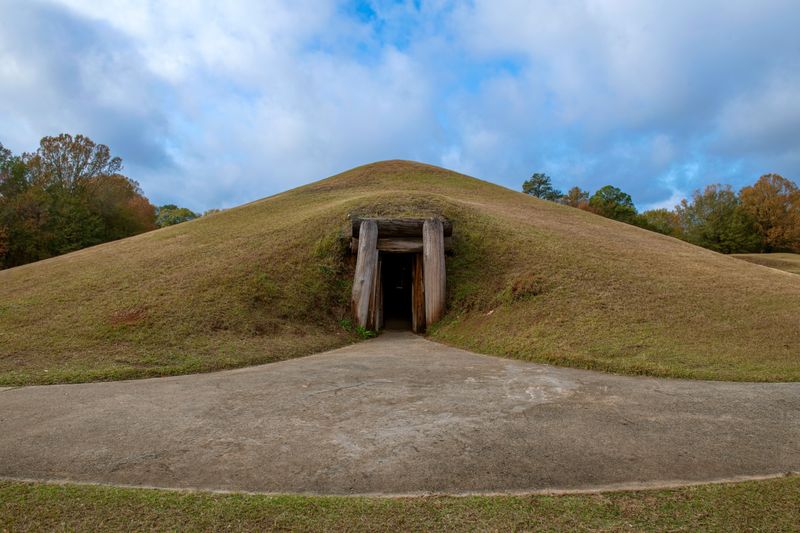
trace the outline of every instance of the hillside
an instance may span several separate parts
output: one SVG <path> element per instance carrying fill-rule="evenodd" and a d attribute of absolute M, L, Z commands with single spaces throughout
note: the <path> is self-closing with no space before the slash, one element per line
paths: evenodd
<path fill-rule="evenodd" d="M 800 274 L 800 254 L 790 253 L 755 253 L 751 254 L 733 254 L 734 257 L 760 265 L 793 273 Z"/>
<path fill-rule="evenodd" d="M 542 362 L 627 373 L 717 379 L 773 381 L 800 380 L 800 276 L 769 269 L 572 208 L 549 203 L 473 178 L 420 163 L 389 161 L 363 166 L 318 182 L 201 219 L 29 265 L 0 272 L 0 384 L 46 383 L 128 378 L 213 370 L 302 356 L 355 341 L 339 322 L 347 317 L 353 264 L 345 237 L 348 214 L 412 216 L 442 214 L 454 222 L 454 255 L 448 259 L 448 314 L 430 333 L 432 339 L 485 353 Z"/>

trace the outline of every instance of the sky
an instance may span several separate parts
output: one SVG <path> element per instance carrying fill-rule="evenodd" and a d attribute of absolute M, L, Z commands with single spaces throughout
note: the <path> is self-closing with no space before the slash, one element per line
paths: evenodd
<path fill-rule="evenodd" d="M 534 172 L 546 172 L 562 191 L 576 185 L 592 191 L 610 183 L 630 193 L 639 208 L 670 207 L 699 187 L 719 182 L 741 187 L 772 171 L 800 182 L 800 3 L 796 0 L 478 0 L 469 1 L 203 0 L 0 0 L 0 142 L 16 153 L 35 150 L 41 136 L 82 132 L 124 159 L 125 174 L 137 181 L 154 204 L 176 203 L 198 211 L 236 206 L 373 161 L 407 158 L 449 168 L 516 189 Z"/>

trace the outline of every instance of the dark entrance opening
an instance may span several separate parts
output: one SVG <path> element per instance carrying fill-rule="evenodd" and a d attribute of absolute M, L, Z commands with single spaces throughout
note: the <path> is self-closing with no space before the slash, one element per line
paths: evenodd
<path fill-rule="evenodd" d="M 385 329 L 404 330 L 412 330 L 412 289 L 414 266 L 414 253 L 396 253 L 380 252 L 380 270 L 382 287 L 383 311 L 383 324 Z"/>
<path fill-rule="evenodd" d="M 356 325 L 367 330 L 379 331 L 385 328 L 411 329 L 415 333 L 423 333 L 427 326 L 438 321 L 443 315 L 445 307 L 445 256 L 452 233 L 452 224 L 438 216 L 427 219 L 378 219 L 354 217 L 351 223 L 350 249 L 357 254 L 353 281 L 351 301 L 354 321 Z"/>

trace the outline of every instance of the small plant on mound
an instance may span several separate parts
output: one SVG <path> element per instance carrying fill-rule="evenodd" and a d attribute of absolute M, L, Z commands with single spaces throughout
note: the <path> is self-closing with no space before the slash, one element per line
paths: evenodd
<path fill-rule="evenodd" d="M 356 335 L 362 339 L 366 339 L 373 338 L 377 336 L 377 332 L 366 328 L 362 326 L 358 325 L 359 326 L 354 325 L 351 319 L 346 318 L 341 320 L 340 319 L 340 324 L 344 330 L 348 332 Z"/>
<path fill-rule="evenodd" d="M 377 336 L 377 333 L 362 326 L 355 326 L 355 333 L 363 339 L 367 339 L 372 338 Z"/>

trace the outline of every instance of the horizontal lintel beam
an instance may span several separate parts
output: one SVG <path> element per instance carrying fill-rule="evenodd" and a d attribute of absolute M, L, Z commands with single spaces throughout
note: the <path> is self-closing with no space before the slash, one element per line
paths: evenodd
<path fill-rule="evenodd" d="M 422 230 L 425 219 L 385 219 L 377 218 L 373 219 L 365 218 L 354 218 L 352 221 L 352 230 L 351 234 L 353 238 L 358 238 L 362 220 L 374 220 L 378 227 L 378 234 L 379 238 L 392 238 L 396 237 L 415 238 L 422 238 Z M 448 220 L 442 220 L 443 232 L 445 237 L 451 236 L 453 228 L 452 223 Z"/>
<path fill-rule="evenodd" d="M 394 253 L 421 253 L 423 250 L 423 243 L 422 238 L 379 238 L 377 241 L 377 247 L 378 251 Z M 351 250 L 354 254 L 358 251 L 359 239 L 351 238 Z M 447 236 L 444 240 L 445 250 L 452 251 L 452 238 Z"/>

